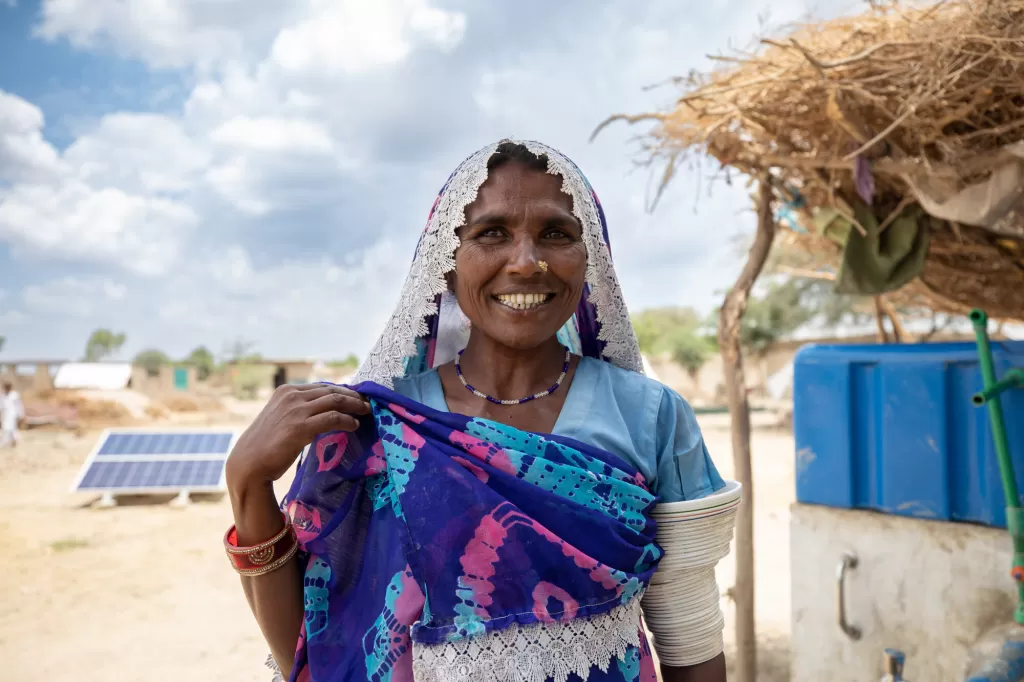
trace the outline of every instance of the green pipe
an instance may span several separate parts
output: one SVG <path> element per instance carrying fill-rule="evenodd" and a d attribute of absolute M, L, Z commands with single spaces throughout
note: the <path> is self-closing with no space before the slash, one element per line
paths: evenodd
<path fill-rule="evenodd" d="M 1024 625 L 1024 509 L 1021 508 L 999 395 L 1003 391 L 1017 385 L 1016 373 L 1012 370 L 1001 382 L 996 380 L 995 370 L 987 330 L 987 315 L 981 309 L 974 309 L 969 316 L 976 335 L 979 361 L 983 382 L 983 391 L 971 400 L 977 405 L 987 404 L 1005 500 L 1008 531 L 1012 539 L 1014 551 L 1011 573 L 1018 587 L 1018 603 L 1014 615 L 1016 623 Z"/>
<path fill-rule="evenodd" d="M 990 387 L 986 388 L 972 396 L 972 401 L 974 405 L 981 406 L 988 402 L 1006 390 L 1017 388 L 1024 388 L 1024 369 L 1018 368 L 1014 368 L 1007 371 L 1003 376 L 1003 378 Z"/>
<path fill-rule="evenodd" d="M 994 439 L 997 458 L 1004 491 L 1005 502 L 1008 507 L 1016 507 L 1020 505 L 1018 493 L 999 396 L 993 395 L 986 399 Z M 983 382 L 983 393 L 989 393 L 997 384 L 993 360 L 987 330 L 987 315 L 983 310 L 975 309 L 970 314 L 970 319 L 974 328 L 977 340 L 979 361 Z"/>

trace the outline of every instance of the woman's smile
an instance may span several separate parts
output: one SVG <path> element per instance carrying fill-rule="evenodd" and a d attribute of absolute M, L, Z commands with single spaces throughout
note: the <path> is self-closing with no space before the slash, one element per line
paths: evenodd
<path fill-rule="evenodd" d="M 548 292 L 520 292 L 516 293 L 498 294 L 492 298 L 504 307 L 517 312 L 532 312 L 537 310 L 548 304 L 555 298 L 556 294 Z"/>

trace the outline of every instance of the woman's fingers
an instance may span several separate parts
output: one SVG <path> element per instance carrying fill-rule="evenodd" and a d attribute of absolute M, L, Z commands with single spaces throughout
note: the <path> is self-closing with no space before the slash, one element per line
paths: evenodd
<path fill-rule="evenodd" d="M 305 400 L 312 400 L 318 397 L 334 393 L 361 399 L 363 398 L 356 392 L 346 387 L 327 384 L 312 384 L 302 387 L 296 391 L 296 395 Z"/>
<path fill-rule="evenodd" d="M 330 411 L 353 415 L 366 415 L 371 413 L 370 405 L 357 394 L 346 389 L 343 391 L 332 391 L 319 395 L 307 403 L 305 408 L 310 416 Z"/>
<path fill-rule="evenodd" d="M 326 411 L 310 416 L 305 422 L 306 426 L 310 429 L 314 437 L 317 435 L 334 431 L 342 431 L 353 432 L 357 430 L 359 426 L 359 422 L 357 418 L 351 415 L 335 411 Z"/>

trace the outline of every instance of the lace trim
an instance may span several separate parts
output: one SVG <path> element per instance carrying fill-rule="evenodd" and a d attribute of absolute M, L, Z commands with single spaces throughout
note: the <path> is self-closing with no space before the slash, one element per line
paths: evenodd
<path fill-rule="evenodd" d="M 447 290 L 445 275 L 455 268 L 454 254 L 459 245 L 457 230 L 465 221 L 465 208 L 475 200 L 479 188 L 487 179 L 487 162 L 497 149 L 497 142 L 478 151 L 463 162 L 452 175 L 440 196 L 419 243 L 397 307 L 378 340 L 357 373 L 355 383 L 369 380 L 393 389 L 394 378 L 403 376 L 405 360 L 417 354 L 416 339 L 428 334 L 427 318 L 437 313 L 436 297 Z"/>
<path fill-rule="evenodd" d="M 562 191 L 572 198 L 573 212 L 582 225 L 588 256 L 586 280 L 590 287 L 590 302 L 595 306 L 597 319 L 600 324 L 598 338 L 606 344 L 601 355 L 613 364 L 621 368 L 643 373 L 643 366 L 638 344 L 629 314 L 613 266 L 610 252 L 604 240 L 601 222 L 593 194 L 585 178 L 573 162 L 559 152 L 541 143 L 528 141 L 520 143 L 537 156 L 548 155 L 548 172 L 562 177 Z"/>
<path fill-rule="evenodd" d="M 413 644 L 413 677 L 416 682 L 544 682 L 549 679 L 564 682 L 574 673 L 585 682 L 594 666 L 606 673 L 613 659 L 624 659 L 628 648 L 639 646 L 641 622 L 640 598 L 636 597 L 628 604 L 589 618 L 577 618 L 565 623 L 539 623 L 523 626 L 517 624 L 476 637 L 435 645 Z"/>
<path fill-rule="evenodd" d="M 271 682 L 286 682 L 278 665 L 272 654 L 269 654 L 265 662 L 266 667 L 272 671 L 273 675 Z"/>
<path fill-rule="evenodd" d="M 443 190 L 419 244 L 396 309 L 378 340 L 357 373 L 355 382 L 372 381 L 391 388 L 396 377 L 404 376 L 405 361 L 417 354 L 416 340 L 428 333 L 427 318 L 437 313 L 437 296 L 447 290 L 445 275 L 455 268 L 454 254 L 459 245 L 457 230 L 465 221 L 465 208 L 475 200 L 480 186 L 488 179 L 487 163 L 500 143 L 495 143 L 476 152 L 458 167 Z M 537 142 L 518 142 L 537 155 L 548 155 L 548 172 L 562 177 L 562 190 L 572 197 L 574 213 L 582 224 L 588 253 L 587 280 L 601 329 L 598 337 L 605 343 L 604 357 L 617 366 L 639 372 L 643 371 L 639 348 L 612 264 L 610 254 L 604 243 L 598 210 L 585 179 L 576 166 L 558 151 Z"/>

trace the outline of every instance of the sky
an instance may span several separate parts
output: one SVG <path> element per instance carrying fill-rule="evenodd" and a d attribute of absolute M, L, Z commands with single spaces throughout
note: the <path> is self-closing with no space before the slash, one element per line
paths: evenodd
<path fill-rule="evenodd" d="M 576 161 L 600 195 L 609 221 L 612 250 L 629 309 L 679 304 L 712 311 L 742 266 L 735 240 L 755 227 L 744 183 L 711 183 L 711 163 L 679 174 L 655 211 L 647 211 L 652 174 L 638 165 L 640 129 L 615 124 L 590 143 L 591 132 L 607 115 L 665 109 L 677 95 L 667 79 L 713 66 L 706 56 L 748 44 L 766 18 L 771 25 L 859 10 L 857 0 L 649 0 L 643 3 L 584 0 L 498 2 L 479 0 L 0 0 L 0 334 L 7 337 L 0 359 L 79 358 L 91 330 L 102 326 L 127 335 L 122 357 L 153 347 L 179 358 L 200 344 L 219 354 L 241 340 L 266 356 L 335 358 L 367 352 L 391 314 L 429 208 L 449 172 L 469 153 L 504 136 L 544 141 Z"/>

